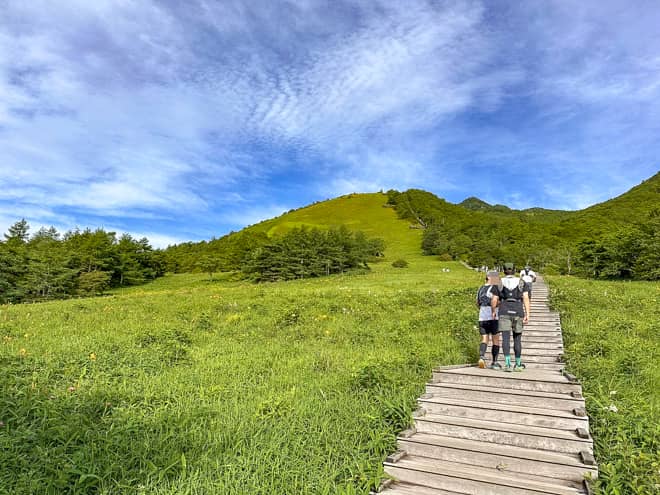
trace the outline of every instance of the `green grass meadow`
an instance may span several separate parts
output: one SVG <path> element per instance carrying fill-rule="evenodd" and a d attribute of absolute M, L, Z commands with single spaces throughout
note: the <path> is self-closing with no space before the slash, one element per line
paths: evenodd
<path fill-rule="evenodd" d="M 395 449 L 395 434 L 406 426 L 433 366 L 475 359 L 477 340 L 471 296 L 481 277 L 455 263 L 443 263 L 419 256 L 405 269 L 394 269 L 388 261 L 374 265 L 372 272 L 321 279 L 258 285 L 199 275 L 171 275 L 146 286 L 120 291 L 105 297 L 0 307 L 0 494 L 363 494 L 383 480 L 382 459 Z"/>
<path fill-rule="evenodd" d="M 600 476 L 594 487 L 596 492 L 611 495 L 660 493 L 660 284 L 651 282 L 597 282 L 565 277 L 550 277 L 551 300 L 554 307 L 561 311 L 566 360 L 570 369 L 581 381 L 588 411 Z"/>
<path fill-rule="evenodd" d="M 365 494 L 383 480 L 382 459 L 395 449 L 395 435 L 410 423 L 413 409 L 433 366 L 476 361 L 478 337 L 473 296 L 482 276 L 455 263 L 418 255 L 421 234 L 383 205 L 385 194 L 337 197 L 328 211 L 324 202 L 251 227 L 273 233 L 302 225 L 325 227 L 351 219 L 349 226 L 386 239 L 386 257 L 365 273 L 260 285 L 235 280 L 230 275 L 169 275 L 144 286 L 115 291 L 104 297 L 0 307 L 0 494 L 132 494 Z M 595 491 L 610 494 L 654 494 L 660 481 L 659 430 L 660 288 L 657 283 L 607 283 L 551 276 L 552 304 L 562 312 L 568 367 L 582 379 L 601 475 Z M 410 266 L 396 269 L 391 263 L 402 257 Z"/>

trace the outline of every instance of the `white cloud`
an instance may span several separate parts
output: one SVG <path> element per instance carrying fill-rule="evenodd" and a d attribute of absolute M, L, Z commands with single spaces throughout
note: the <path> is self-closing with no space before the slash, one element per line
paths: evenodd
<path fill-rule="evenodd" d="M 107 1 L 87 2 L 7 2 L 0 24 L 0 198 L 14 211 L 41 210 L 34 220 L 103 218 L 153 220 L 191 219 L 195 226 L 178 226 L 179 232 L 222 232 L 222 226 L 253 223 L 286 210 L 278 205 L 300 206 L 301 197 L 285 198 L 283 177 L 306 175 L 313 200 L 359 190 L 420 187 L 442 194 L 465 192 L 464 197 L 488 190 L 503 165 L 522 177 L 590 178 L 589 172 L 599 167 L 593 191 L 555 193 L 537 185 L 534 197 L 510 198 L 511 205 L 545 201 L 577 207 L 618 177 L 629 177 L 632 163 L 638 178 L 650 175 L 652 165 L 638 165 L 657 155 L 660 126 L 660 62 L 655 31 L 659 15 L 636 5 L 620 9 L 616 3 L 507 3 L 500 9 L 481 1 L 333 2 L 244 2 L 240 1 L 171 3 Z M 467 191 L 465 183 L 482 189 Z"/>

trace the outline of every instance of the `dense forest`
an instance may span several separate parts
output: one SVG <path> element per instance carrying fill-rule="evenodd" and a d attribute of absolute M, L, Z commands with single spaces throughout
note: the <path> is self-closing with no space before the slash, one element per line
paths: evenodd
<path fill-rule="evenodd" d="M 0 243 L 0 303 L 13 303 L 62 298 L 77 295 L 92 295 L 100 293 L 109 288 L 143 283 L 164 274 L 165 268 L 162 252 L 152 249 L 146 238 L 136 240 L 126 233 L 118 238 L 114 232 L 107 232 L 101 229 L 94 230 L 70 231 L 62 235 L 54 228 L 43 228 L 30 235 L 28 222 L 21 220 L 10 227 Z"/>
<path fill-rule="evenodd" d="M 244 260 L 241 266 L 242 272 L 251 279 L 257 281 L 273 281 L 315 277 L 337 273 L 342 273 L 349 269 L 368 268 L 368 262 L 382 255 L 385 246 L 382 240 L 375 238 L 367 238 L 361 231 L 351 232 L 346 226 L 327 230 L 297 228 L 264 244 L 250 253 Z"/>
<path fill-rule="evenodd" d="M 424 229 L 422 249 L 426 255 L 438 255 L 446 259 L 462 259 L 475 266 L 494 266 L 510 260 L 520 265 L 530 264 L 541 271 L 570 274 L 603 279 L 625 279 L 660 280 L 660 173 L 620 197 L 577 212 L 536 209 L 518 211 L 499 205 L 492 206 L 473 197 L 456 206 L 427 192 L 413 189 L 404 192 L 388 191 L 388 203 L 394 207 L 399 216 Z"/>

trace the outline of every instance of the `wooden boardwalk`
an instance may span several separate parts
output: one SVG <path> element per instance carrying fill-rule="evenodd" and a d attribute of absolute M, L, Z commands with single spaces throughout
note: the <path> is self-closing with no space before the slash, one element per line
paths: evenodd
<path fill-rule="evenodd" d="M 389 495 L 529 495 L 539 494 L 570 495 L 590 493 L 585 477 L 596 477 L 597 469 L 593 455 L 593 446 L 580 385 L 571 375 L 564 373 L 561 359 L 563 348 L 560 319 L 557 313 L 550 311 L 547 305 L 548 289 L 541 279 L 534 283 L 530 324 L 526 326 L 523 335 L 523 361 L 528 367 L 522 372 L 506 372 L 479 368 L 469 365 L 434 369 L 432 381 L 427 384 L 426 393 L 420 397 L 413 428 L 402 433 L 398 439 L 398 451 L 385 460 L 385 471 L 393 478 L 381 486 L 378 493 Z M 479 340 L 475 331 L 475 347 Z"/>

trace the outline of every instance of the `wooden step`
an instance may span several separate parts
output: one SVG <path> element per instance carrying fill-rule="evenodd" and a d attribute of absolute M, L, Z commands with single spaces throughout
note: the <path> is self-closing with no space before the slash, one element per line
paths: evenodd
<path fill-rule="evenodd" d="M 418 399 L 418 404 L 429 414 L 462 417 L 474 419 L 481 419 L 505 423 L 562 429 L 574 432 L 576 428 L 589 428 L 587 416 L 576 416 L 572 411 L 552 409 L 545 407 L 535 407 L 512 404 L 458 399 L 439 396 Z"/>
<path fill-rule="evenodd" d="M 497 470 L 482 468 L 477 471 L 471 466 L 447 461 L 433 460 L 415 456 L 406 456 L 396 463 L 385 463 L 385 471 L 392 476 L 402 481 L 423 486 L 448 490 L 466 494 L 493 495 L 535 495 L 540 494 L 563 495 L 575 495 L 583 493 L 581 489 L 562 485 L 545 478 L 529 475 L 524 477 L 507 473 L 502 473 Z"/>
<path fill-rule="evenodd" d="M 451 438 L 446 436 L 417 433 L 411 437 L 398 439 L 399 449 L 412 455 L 449 460 L 487 467 L 496 468 L 508 472 L 535 474 L 580 482 L 586 476 L 596 479 L 597 475 L 597 468 L 583 464 L 579 455 L 522 448 L 513 448 L 508 445 L 501 445 L 471 440 Z"/>
<path fill-rule="evenodd" d="M 570 382 L 558 372 L 539 370 L 527 370 L 523 373 L 505 373 L 496 370 L 482 369 L 475 367 L 433 371 L 433 383 L 456 383 L 478 385 L 489 387 L 508 388 L 512 390 L 523 390 L 568 393 L 581 390 L 579 384 Z"/>
<path fill-rule="evenodd" d="M 566 413 L 571 413 L 576 409 L 584 407 L 583 399 L 574 398 L 569 394 L 546 392 L 512 390 L 504 388 L 460 384 L 432 383 L 426 385 L 426 393 L 434 397 L 443 397 L 498 404 L 507 404 L 534 407 L 550 407 Z"/>
<path fill-rule="evenodd" d="M 532 362 L 538 363 L 553 364 L 562 363 L 561 357 L 562 353 L 554 352 L 556 353 L 551 353 L 537 349 L 528 349 L 523 346 L 521 356 L 524 363 L 528 364 Z M 487 362 L 492 358 L 492 354 L 488 349 L 484 357 Z M 501 350 L 497 361 L 502 364 L 505 355 Z M 510 355 L 513 362 L 515 352 L 511 349 Z"/>
<path fill-rule="evenodd" d="M 563 351 L 563 345 L 559 342 L 546 342 L 545 340 L 539 341 L 528 339 L 524 333 L 523 335 L 522 344 L 528 348 L 539 349 L 554 350 Z M 488 345 L 488 349 L 492 348 L 491 347 L 490 342 Z"/>
<path fill-rule="evenodd" d="M 380 494 L 385 495 L 462 495 L 457 492 L 444 490 L 405 483 L 395 482 L 383 490 L 378 492 L 372 492 L 371 495 L 376 495 Z"/>
<path fill-rule="evenodd" d="M 531 343 L 535 343 L 561 346 L 563 349 L 563 340 L 561 336 L 552 337 L 532 335 L 528 333 L 523 333 L 523 338 L 522 340 L 524 344 L 526 342 Z"/>
<path fill-rule="evenodd" d="M 591 438 L 584 439 L 579 437 L 577 433 L 564 430 L 513 424 L 437 415 L 428 414 L 415 418 L 415 427 L 418 432 L 434 434 L 499 444 L 505 444 L 510 446 L 577 454 L 583 451 L 593 452 Z"/>
<path fill-rule="evenodd" d="M 542 363 L 536 363 L 532 362 L 526 364 L 526 371 L 531 371 L 539 369 L 549 370 L 559 372 L 565 368 L 565 364 L 561 363 L 554 364 Z"/>
<path fill-rule="evenodd" d="M 526 337 L 538 337 L 551 340 L 549 341 L 562 342 L 562 337 L 561 332 L 548 332 L 541 330 L 542 331 L 536 330 L 527 330 L 523 332 L 523 339 Z"/>
<path fill-rule="evenodd" d="M 563 348 L 549 348 L 540 343 L 525 343 L 523 340 L 522 347 L 523 353 L 527 355 L 546 356 L 550 356 L 554 357 L 559 356 L 563 354 Z M 486 348 L 486 355 L 492 354 L 492 349 L 490 345 Z M 504 353 L 503 352 L 500 346 L 500 354 Z"/>
<path fill-rule="evenodd" d="M 554 355 L 550 355 L 546 353 L 541 354 L 537 354 L 533 352 L 525 352 L 525 349 L 523 345 L 521 357 L 526 364 L 533 363 L 538 363 L 553 364 L 562 363 L 558 360 L 559 352 Z M 513 356 L 513 351 L 510 355 Z"/>

